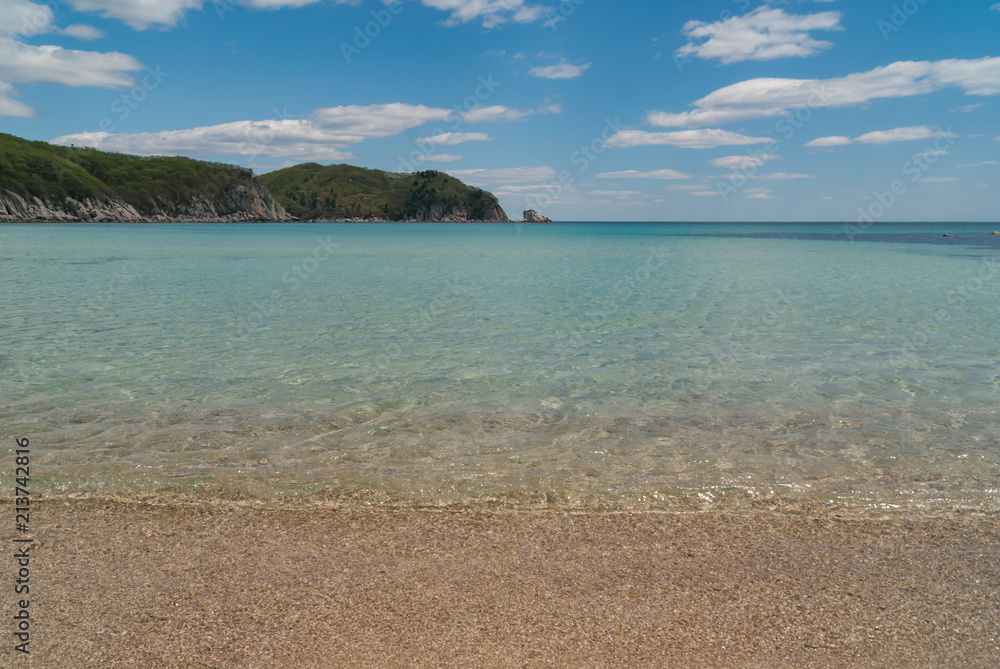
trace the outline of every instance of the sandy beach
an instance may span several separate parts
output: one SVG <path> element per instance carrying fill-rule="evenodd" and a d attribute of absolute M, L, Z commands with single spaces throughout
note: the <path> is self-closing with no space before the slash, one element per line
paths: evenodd
<path fill-rule="evenodd" d="M 366 508 L 286 510 L 215 504 L 150 504 L 93 499 L 44 501 L 32 509 L 37 534 L 31 570 L 33 621 L 30 659 L 13 652 L 9 635 L 0 656 L 4 667 L 528 667 L 717 666 L 740 667 L 996 667 L 1000 662 L 1000 525 L 996 516 L 976 514 L 856 516 L 809 508 L 733 513 L 567 513 L 559 511 L 440 511 Z M 2 618 L 10 621 L 14 603 L 4 596 Z"/>

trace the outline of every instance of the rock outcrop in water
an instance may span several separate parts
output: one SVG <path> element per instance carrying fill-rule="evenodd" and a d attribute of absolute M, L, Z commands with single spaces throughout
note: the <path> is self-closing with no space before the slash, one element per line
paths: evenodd
<path fill-rule="evenodd" d="M 523 222 L 532 223 L 552 223 L 553 221 L 534 210 L 525 210 L 523 213 Z"/>

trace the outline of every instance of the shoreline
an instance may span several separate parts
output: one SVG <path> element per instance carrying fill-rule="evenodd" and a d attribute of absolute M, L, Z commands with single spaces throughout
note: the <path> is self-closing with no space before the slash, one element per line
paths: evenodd
<path fill-rule="evenodd" d="M 173 502 L 162 505 L 62 498 L 33 503 L 34 526 L 32 665 L 193 667 L 472 666 L 890 666 L 997 666 L 1000 648 L 1000 515 L 963 513 L 927 517 L 899 514 L 859 517 L 804 510 L 731 512 L 651 513 L 373 509 L 357 508 L 290 510 Z M 14 603 L 4 596 L 0 615 L 9 619 Z"/>

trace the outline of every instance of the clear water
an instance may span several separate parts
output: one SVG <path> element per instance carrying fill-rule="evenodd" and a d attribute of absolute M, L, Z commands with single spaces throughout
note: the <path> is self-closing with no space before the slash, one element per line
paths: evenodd
<path fill-rule="evenodd" d="M 579 225 L 252 225 L 0 225 L 0 438 L 5 452 L 17 437 L 31 437 L 35 477 L 64 488 L 152 491 L 170 482 L 206 482 L 271 496 L 369 488 L 424 502 L 451 502 L 495 496 L 646 503 L 687 498 L 712 499 L 728 490 L 915 506 L 1000 507 L 999 238 L 985 225 L 879 225 L 851 236 L 842 225 L 583 224 Z"/>

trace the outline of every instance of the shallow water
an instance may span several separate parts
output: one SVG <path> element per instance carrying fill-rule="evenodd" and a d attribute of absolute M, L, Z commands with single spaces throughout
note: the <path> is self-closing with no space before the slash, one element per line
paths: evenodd
<path fill-rule="evenodd" d="M 365 487 L 428 503 L 507 495 L 582 500 L 710 499 L 724 490 L 790 494 L 882 505 L 1000 508 L 1000 370 L 997 339 L 1000 242 L 988 225 L 877 225 L 864 232 L 838 225 L 710 225 L 698 224 L 464 225 L 109 225 L 0 225 L 0 434 L 7 449 L 16 437 L 31 437 L 35 480 L 54 489 L 132 491 L 207 481 L 265 496 Z"/>

